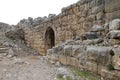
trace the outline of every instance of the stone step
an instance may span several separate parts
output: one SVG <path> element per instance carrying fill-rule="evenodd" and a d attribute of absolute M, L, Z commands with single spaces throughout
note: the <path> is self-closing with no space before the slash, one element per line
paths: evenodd
<path fill-rule="evenodd" d="M 5 48 L 5 46 L 0 46 L 0 48 Z"/>
<path fill-rule="evenodd" d="M 7 51 L 0 51 L 0 55 L 2 53 L 7 53 Z"/>
<path fill-rule="evenodd" d="M 7 47 L 2 47 L 1 45 L 0 50 L 0 54 L 3 53 L 7 53 L 8 49 Z"/>
<path fill-rule="evenodd" d="M 4 48 L 0 48 L 0 50 L 8 50 L 8 48 L 2 47 Z"/>

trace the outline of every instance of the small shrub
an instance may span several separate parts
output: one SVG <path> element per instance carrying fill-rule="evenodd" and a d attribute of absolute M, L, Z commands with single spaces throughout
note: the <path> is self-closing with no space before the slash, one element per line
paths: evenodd
<path fill-rule="evenodd" d="M 70 76 L 68 76 L 67 75 L 66 80 L 72 80 Z"/>
<path fill-rule="evenodd" d="M 112 64 L 108 64 L 107 67 L 107 69 L 111 71 L 111 70 L 115 70 L 114 66 Z"/>

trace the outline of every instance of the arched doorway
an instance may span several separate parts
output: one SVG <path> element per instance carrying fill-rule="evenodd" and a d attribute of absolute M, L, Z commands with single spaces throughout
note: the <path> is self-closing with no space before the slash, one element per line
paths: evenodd
<path fill-rule="evenodd" d="M 55 47 L 55 36 L 54 32 L 52 28 L 48 27 L 46 30 L 45 35 L 45 51 L 46 53 L 47 49 L 49 49 L 53 47 L 54 45 Z"/>

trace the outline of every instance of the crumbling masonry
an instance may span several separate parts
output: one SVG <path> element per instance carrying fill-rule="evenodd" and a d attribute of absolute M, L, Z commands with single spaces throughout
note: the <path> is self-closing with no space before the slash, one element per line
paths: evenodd
<path fill-rule="evenodd" d="M 62 9 L 60 14 L 56 16 L 57 15 L 50 15 L 50 17 L 49 18 L 45 18 L 37 25 L 25 24 L 27 23 L 21 21 L 18 25 L 24 27 L 25 35 L 25 39 L 29 47 L 30 46 L 36 50 L 42 55 L 46 55 L 48 54 L 49 59 L 55 61 L 60 61 L 62 64 L 67 65 L 73 66 L 85 69 L 96 73 L 99 74 L 105 78 L 106 77 L 110 78 L 111 80 L 120 80 L 120 71 L 119 73 L 120 67 L 120 0 L 81 0 L 76 3 Z M 110 72 L 106 70 L 106 66 L 109 65 L 109 64 L 113 66 L 114 66 L 115 70 L 111 75 Z"/>

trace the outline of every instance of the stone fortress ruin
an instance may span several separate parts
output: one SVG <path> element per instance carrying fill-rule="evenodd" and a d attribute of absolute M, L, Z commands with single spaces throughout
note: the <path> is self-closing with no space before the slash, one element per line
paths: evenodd
<path fill-rule="evenodd" d="M 51 14 L 47 17 L 41 18 L 40 17 L 33 20 L 32 18 L 24 19 L 20 21 L 17 25 L 20 29 L 23 29 L 24 33 L 25 40 L 28 46 L 33 48 L 34 49 L 39 52 L 40 55 L 47 55 L 47 56 L 49 60 L 54 62 L 54 63 L 58 61 L 63 64 L 66 65 L 84 69 L 95 73 L 100 75 L 107 80 L 120 80 L 120 0 L 79 0 L 77 3 L 70 5 L 66 7 L 62 8 L 61 13 L 57 15 Z M 111 70 L 111 66 L 112 67 L 114 67 L 114 71 L 113 68 Z"/>

